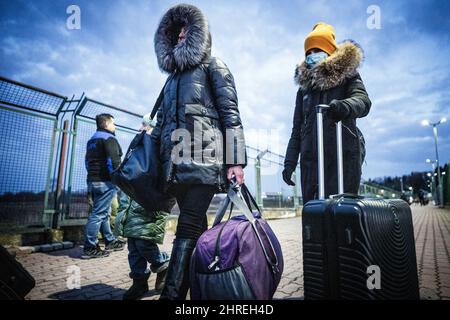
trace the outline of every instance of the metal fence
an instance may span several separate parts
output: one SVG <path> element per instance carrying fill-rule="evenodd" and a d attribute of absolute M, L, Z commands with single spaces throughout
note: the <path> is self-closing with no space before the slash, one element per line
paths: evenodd
<path fill-rule="evenodd" d="M 87 142 L 96 130 L 95 115 L 102 113 L 109 113 L 114 116 L 116 124 L 116 137 L 124 153 L 140 127 L 142 117 L 141 115 L 112 106 L 84 97 L 73 111 L 71 136 L 68 142 L 66 164 L 64 184 L 66 192 L 62 196 L 63 198 L 58 208 L 58 226 L 75 225 L 83 224 L 89 213 L 86 178 L 87 174 L 84 163 L 84 155 Z"/>
<path fill-rule="evenodd" d="M 9 232 L 39 230 L 74 225 L 83 225 L 89 213 L 86 178 L 87 173 L 84 166 L 84 158 L 87 141 L 96 130 L 95 115 L 102 113 L 114 114 L 117 129 L 116 136 L 125 153 L 141 122 L 141 115 L 88 98 L 83 93 L 79 99 L 66 97 L 8 79 L 0 76 L 0 228 Z M 295 187 L 287 186 L 281 178 L 284 157 L 270 151 L 247 146 L 248 164 L 245 170 L 246 183 L 254 194 L 259 205 L 265 208 L 296 208 L 302 203 L 298 167 L 293 178 L 297 183 Z M 388 198 L 400 196 L 400 192 L 371 184 L 361 184 L 360 193 L 365 195 Z M 219 194 L 213 201 L 209 209 L 215 210 L 221 198 Z"/>
<path fill-rule="evenodd" d="M 10 230 L 49 227 L 55 193 L 53 181 L 54 148 L 57 129 L 57 118 L 67 99 L 66 97 L 4 78 L 0 76 L 0 216 L 0 227 Z"/>
<path fill-rule="evenodd" d="M 83 94 L 77 99 L 73 96 L 69 98 L 21 83 L 0 77 L 0 229 L 6 229 L 10 232 L 14 229 L 36 230 L 84 224 L 89 213 L 86 178 L 87 173 L 84 166 L 85 149 L 88 140 L 96 130 L 95 115 L 108 112 L 114 116 L 117 129 L 116 136 L 124 152 L 135 135 L 141 124 L 141 115 L 91 99 Z M 283 167 L 284 157 L 270 151 L 247 146 L 248 164 L 245 170 L 246 183 L 260 205 L 265 208 L 298 208 L 302 203 L 298 167 L 293 178 L 297 183 L 295 187 L 287 186 L 282 179 L 281 171 Z M 360 193 L 384 197 L 399 196 L 398 191 L 379 188 L 378 186 L 362 184 Z M 212 202 L 210 209 L 215 209 L 221 198 L 219 194 Z"/>
<path fill-rule="evenodd" d="M 258 205 L 265 208 L 294 208 L 299 206 L 302 202 L 299 193 L 299 187 L 298 171 L 292 178 L 297 181 L 295 187 L 288 186 L 282 179 L 282 172 L 284 165 L 284 156 L 274 153 L 269 150 L 263 150 L 249 146 L 247 146 L 248 164 L 245 170 L 245 177 L 246 183 L 254 194 Z"/>
<path fill-rule="evenodd" d="M 360 186 L 359 194 L 369 197 L 383 198 L 387 199 L 400 198 L 401 196 L 401 192 L 397 190 L 389 188 L 373 183 L 362 183 Z"/>

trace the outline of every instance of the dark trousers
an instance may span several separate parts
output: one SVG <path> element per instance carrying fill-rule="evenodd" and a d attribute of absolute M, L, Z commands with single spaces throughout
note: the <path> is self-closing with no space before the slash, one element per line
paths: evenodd
<path fill-rule="evenodd" d="M 128 259 L 131 271 L 129 276 L 133 279 L 137 279 L 144 278 L 151 271 L 153 272 L 167 261 L 169 260 L 168 254 L 160 251 L 158 245 L 154 242 L 149 240 L 134 238 L 128 238 Z M 150 263 L 150 269 L 147 268 L 147 263 Z"/>
<path fill-rule="evenodd" d="M 183 239 L 192 239 L 197 240 L 203 232 L 207 230 L 207 218 L 206 214 L 212 199 L 217 190 L 216 186 L 197 184 L 180 184 L 178 185 L 174 185 L 170 188 L 170 192 L 175 196 L 180 210 L 176 233 L 176 238 Z"/>

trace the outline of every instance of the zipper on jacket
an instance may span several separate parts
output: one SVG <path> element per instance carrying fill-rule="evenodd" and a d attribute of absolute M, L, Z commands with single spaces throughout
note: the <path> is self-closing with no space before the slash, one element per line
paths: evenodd
<path fill-rule="evenodd" d="M 305 112 L 306 110 L 306 109 L 303 103 L 305 102 L 303 100 L 302 102 L 302 111 L 301 109 L 304 118 L 303 121 L 303 128 L 301 128 L 300 133 L 301 137 L 303 137 L 303 135 L 306 130 L 308 123 L 308 119 L 310 112 L 313 112 L 310 109 L 309 112 Z M 306 96 L 310 95 L 312 93 L 306 93 Z M 303 98 L 305 96 L 304 94 Z M 311 109 L 311 108 L 312 107 L 308 108 Z M 308 99 L 309 101 L 309 98 Z"/>
<path fill-rule="evenodd" d="M 216 266 L 218 264 L 219 260 L 219 256 L 216 255 L 214 258 L 214 259 L 210 265 L 208 265 L 208 269 L 210 270 Z M 218 271 L 219 269 L 218 267 L 214 269 L 214 271 Z"/>
<path fill-rule="evenodd" d="M 180 80 L 181 78 L 179 74 L 178 69 L 177 70 L 176 68 L 174 77 L 177 76 L 178 76 L 178 78 L 176 84 L 176 93 L 175 110 L 176 126 L 175 130 L 177 130 L 179 127 L 179 117 L 178 113 L 179 95 L 179 88 Z M 171 171 L 168 178 L 168 182 L 174 182 L 175 180 L 176 171 L 176 167 L 174 163 L 171 160 Z"/>
<path fill-rule="evenodd" d="M 181 77 L 178 75 L 177 83 L 176 94 L 176 102 L 175 106 L 176 124 L 176 129 L 180 128 L 179 127 L 179 117 L 178 113 L 179 95 L 179 86 Z M 175 73 L 178 74 L 178 72 L 176 69 Z"/>

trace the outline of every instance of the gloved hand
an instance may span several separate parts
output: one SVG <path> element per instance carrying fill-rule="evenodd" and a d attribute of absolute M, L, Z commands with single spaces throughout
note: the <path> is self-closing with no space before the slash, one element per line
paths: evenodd
<path fill-rule="evenodd" d="M 348 108 L 345 104 L 338 100 L 334 99 L 329 104 L 330 108 L 328 112 L 331 119 L 332 119 L 336 122 L 342 121 L 343 120 L 349 116 L 350 112 Z"/>
<path fill-rule="evenodd" d="M 285 183 L 291 186 L 295 186 L 295 182 L 294 182 L 291 180 L 292 174 L 294 171 L 295 170 L 289 167 L 285 167 L 282 173 L 283 179 Z"/>

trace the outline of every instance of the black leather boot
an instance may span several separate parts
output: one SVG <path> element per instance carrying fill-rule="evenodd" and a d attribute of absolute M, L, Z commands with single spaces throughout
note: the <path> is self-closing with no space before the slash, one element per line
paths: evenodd
<path fill-rule="evenodd" d="M 168 261 L 163 264 L 163 265 L 156 269 L 156 271 L 152 271 L 158 276 L 156 276 L 155 285 L 155 290 L 157 291 L 161 291 L 164 287 L 168 269 L 169 261 Z"/>
<path fill-rule="evenodd" d="M 175 239 L 174 241 L 170 260 L 164 287 L 160 297 L 161 300 L 185 300 L 189 286 L 189 269 L 191 256 L 196 244 L 197 240 L 189 239 Z"/>
<path fill-rule="evenodd" d="M 140 298 L 146 294 L 144 293 L 147 293 L 149 289 L 148 285 L 148 281 L 150 274 L 149 272 L 147 275 L 141 278 L 133 278 L 133 283 L 131 287 L 125 292 L 122 298 L 124 300 L 136 300 Z"/>

